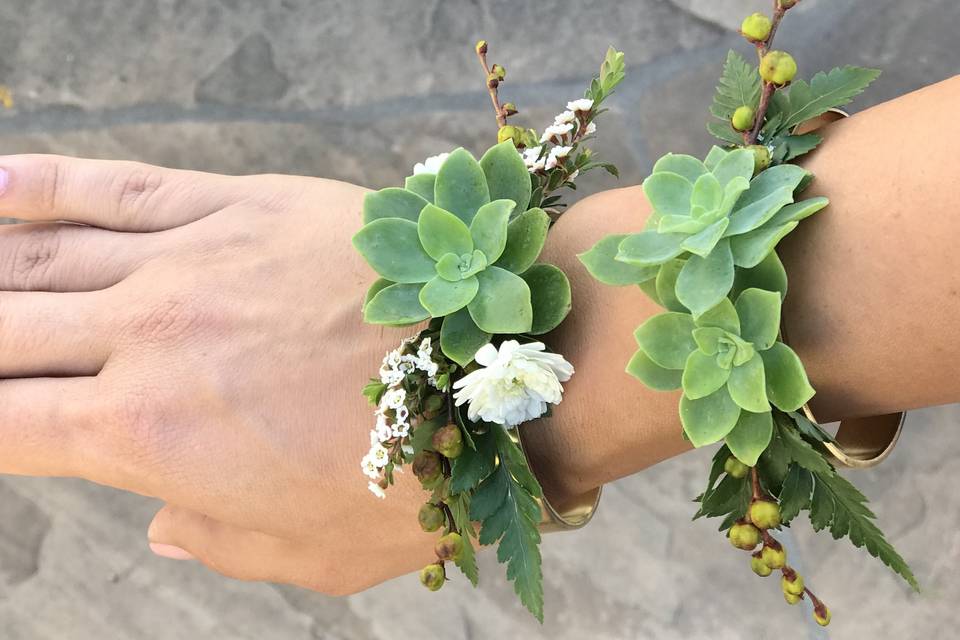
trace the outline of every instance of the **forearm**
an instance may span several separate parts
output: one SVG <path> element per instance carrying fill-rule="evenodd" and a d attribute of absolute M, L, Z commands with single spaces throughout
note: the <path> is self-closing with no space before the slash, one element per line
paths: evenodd
<path fill-rule="evenodd" d="M 956 252 L 958 188 L 956 149 L 960 147 L 960 134 L 950 106 L 960 101 L 960 78 L 955 78 L 875 108 L 831 126 L 823 147 L 812 155 L 806 166 L 817 175 L 809 194 L 829 196 L 831 206 L 803 224 L 781 244 L 780 251 L 791 282 L 783 315 L 791 343 L 804 361 L 817 394 L 812 406 L 820 419 L 834 420 L 960 400 L 960 378 L 948 373 L 960 356 L 955 328 L 960 312 L 960 253 Z M 610 288 L 593 280 L 575 257 L 607 234 L 638 231 L 650 210 L 639 186 L 600 194 L 574 207 L 554 229 L 546 257 L 568 272 L 574 292 L 574 310 L 561 328 L 548 338 L 552 347 L 567 355 L 578 371 L 567 387 L 564 403 L 551 419 L 526 427 L 524 434 L 534 462 L 549 494 L 557 500 L 634 472 L 685 450 L 677 414 L 679 393 L 652 392 L 622 370 L 636 347 L 632 334 L 637 324 L 661 310 L 635 287 Z"/>

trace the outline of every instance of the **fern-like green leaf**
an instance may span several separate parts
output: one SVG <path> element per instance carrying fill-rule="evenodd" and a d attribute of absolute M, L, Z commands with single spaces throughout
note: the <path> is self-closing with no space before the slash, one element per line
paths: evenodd
<path fill-rule="evenodd" d="M 795 80 L 791 85 L 788 92 L 789 102 L 789 114 L 783 114 L 783 120 L 780 129 L 788 131 L 799 124 L 824 113 L 830 109 L 844 106 L 860 93 L 879 76 L 880 70 L 850 66 L 833 68 L 829 73 L 820 72 L 813 76 L 809 84 L 802 80 Z"/>
<path fill-rule="evenodd" d="M 736 109 L 744 105 L 756 108 L 758 104 L 761 88 L 760 77 L 755 67 L 750 64 L 739 54 L 731 49 L 728 54 L 714 97 L 710 110 L 711 114 L 719 119 L 729 121 Z"/>

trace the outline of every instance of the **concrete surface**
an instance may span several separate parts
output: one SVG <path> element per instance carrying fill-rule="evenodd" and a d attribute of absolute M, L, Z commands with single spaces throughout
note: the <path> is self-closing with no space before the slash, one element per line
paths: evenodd
<path fill-rule="evenodd" d="M 764 0 L 654 0 L 566 2 L 363 0 L 5 0 L 0 6 L 0 81 L 11 88 L 17 106 L 0 114 L 0 148 L 5 152 L 47 152 L 140 160 L 172 166 L 236 173 L 285 172 L 340 178 L 379 188 L 396 183 L 423 157 L 461 144 L 480 150 L 494 134 L 471 44 L 484 36 L 509 73 L 504 95 L 517 102 L 530 124 L 541 127 L 567 100 L 578 96 L 609 43 L 627 51 L 629 77 L 600 126 L 599 150 L 622 168 L 622 184 L 636 184 L 667 149 L 702 153 L 709 141 L 701 126 L 726 48 L 744 46 L 733 32 L 743 14 L 768 8 Z M 77 481 L 10 478 L 0 481 L 0 636 L 3 640 L 334 639 L 473 638 L 792 638 L 827 637 L 808 624 L 809 614 L 783 605 L 777 585 L 760 583 L 709 522 L 688 523 L 710 451 L 677 458 L 610 486 L 596 522 L 583 533 L 546 538 L 547 623 L 541 628 L 520 609 L 490 554 L 482 558 L 486 580 L 476 593 L 459 580 L 438 595 L 424 593 L 409 576 L 349 598 L 335 599 L 284 587 L 227 581 L 193 564 L 154 559 L 145 547 L 145 529 L 157 505 L 144 499 Z M 956 406 L 915 412 L 895 456 L 878 470 L 855 474 L 892 539 L 911 562 L 926 591 L 915 596 L 864 553 L 799 527 L 795 547 L 818 590 L 835 610 L 829 638 L 950 637 L 960 621 L 955 563 L 960 560 L 959 495 L 950 487 L 960 476 L 960 439 L 954 437 L 960 411 Z M 856 106 L 857 110 L 947 77 L 960 70 L 960 5 L 949 0 L 809 0 L 786 22 L 777 42 L 795 52 L 803 72 L 841 63 L 881 66 L 885 74 Z M 594 177 L 590 189 L 613 187 L 612 178 Z"/>

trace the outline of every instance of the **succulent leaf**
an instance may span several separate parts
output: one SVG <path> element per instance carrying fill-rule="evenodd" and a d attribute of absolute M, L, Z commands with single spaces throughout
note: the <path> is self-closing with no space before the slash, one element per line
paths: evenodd
<path fill-rule="evenodd" d="M 736 335 L 741 335 L 741 321 L 734 305 L 728 298 L 724 298 L 714 307 L 700 315 L 695 321 L 696 327 L 715 327 Z"/>
<path fill-rule="evenodd" d="M 742 234 L 757 228 L 768 220 L 784 206 L 793 202 L 793 193 L 808 172 L 796 165 L 778 165 L 761 172 L 751 181 L 749 189 L 739 198 L 733 211 L 730 215 L 730 226 L 726 232 L 728 236 Z"/>
<path fill-rule="evenodd" d="M 667 171 L 654 173 L 643 182 L 642 187 L 645 195 L 656 213 L 662 215 L 689 215 L 693 184 L 688 180 L 679 174 Z"/>
<path fill-rule="evenodd" d="M 812 398 L 815 392 L 810 385 L 801 361 L 794 351 L 782 342 L 777 342 L 770 349 L 760 352 L 764 363 L 767 392 L 770 401 L 778 408 L 783 411 L 796 411 Z"/>
<path fill-rule="evenodd" d="M 682 245 L 688 236 L 677 233 L 661 234 L 654 230 L 649 230 L 634 234 L 630 234 L 620 243 L 618 254 L 614 259 L 637 266 L 655 266 L 677 257 L 684 251 Z"/>
<path fill-rule="evenodd" d="M 472 253 L 474 247 L 469 228 L 462 220 L 453 214 L 435 205 L 427 204 L 422 211 L 417 226 L 420 243 L 427 254 L 435 260 L 439 260 L 449 253 L 460 255 Z"/>
<path fill-rule="evenodd" d="M 644 350 L 654 363 L 668 369 L 683 369 L 689 354 L 698 348 L 691 334 L 695 327 L 692 317 L 687 313 L 667 312 L 653 316 L 645 321 L 635 332 L 635 337 L 640 348 Z"/>
<path fill-rule="evenodd" d="M 378 278 L 367 290 L 362 307 L 363 310 L 372 298 L 383 289 L 395 283 L 383 278 Z"/>
<path fill-rule="evenodd" d="M 798 222 L 810 216 L 824 208 L 829 204 L 829 200 L 824 197 L 815 197 L 787 205 L 782 208 L 762 226 L 770 226 L 777 227 L 792 222 Z"/>
<path fill-rule="evenodd" d="M 662 367 L 653 362 L 643 350 L 639 349 L 635 353 L 626 367 L 626 372 L 637 378 L 647 386 L 655 390 L 668 391 L 680 388 L 682 383 L 682 371 Z"/>
<path fill-rule="evenodd" d="M 735 265 L 745 268 L 752 268 L 759 264 L 773 251 L 780 240 L 798 226 L 799 222 L 791 222 L 778 226 L 769 226 L 765 225 L 753 231 L 730 238 Z"/>
<path fill-rule="evenodd" d="M 489 264 L 496 262 L 502 254 L 506 245 L 508 230 L 508 223 L 511 213 L 516 206 L 513 200 L 494 200 L 479 209 L 470 226 L 470 233 L 475 247 L 483 252 Z"/>
<path fill-rule="evenodd" d="M 686 313 L 690 311 L 676 298 L 676 281 L 685 263 L 685 260 L 674 259 L 666 262 L 660 266 L 655 282 L 658 304 L 670 311 L 682 312 Z"/>
<path fill-rule="evenodd" d="M 766 350 L 772 347 L 776 340 L 779 333 L 781 314 L 781 299 L 778 293 L 755 288 L 751 288 L 744 291 L 738 296 L 735 306 L 737 314 L 740 320 L 741 329 L 740 334 L 742 338 L 750 342 L 760 351 Z"/>
<path fill-rule="evenodd" d="M 430 317 L 429 312 L 420 304 L 419 294 L 422 284 L 408 283 L 398 283 L 386 287 L 377 292 L 364 307 L 363 312 L 365 321 L 372 324 L 381 324 L 399 326 L 419 322 Z"/>
<path fill-rule="evenodd" d="M 436 272 L 442 278 L 451 282 L 456 282 L 463 279 L 464 275 L 460 268 L 461 262 L 461 257 L 453 253 L 446 253 L 436 264 Z"/>
<path fill-rule="evenodd" d="M 734 263 L 728 240 L 722 240 L 706 258 L 694 255 L 689 258 L 678 276 L 676 289 L 677 297 L 696 317 L 714 307 L 729 293 L 734 281 Z"/>
<path fill-rule="evenodd" d="M 701 447 L 721 440 L 735 427 L 742 409 L 732 399 L 725 385 L 712 394 L 696 400 L 690 399 L 685 396 L 680 399 L 680 416 L 684 431 L 692 444 L 696 447 Z"/>
<path fill-rule="evenodd" d="M 476 296 L 479 286 L 479 282 L 476 276 L 471 276 L 455 282 L 436 276 L 425 284 L 420 291 L 419 300 L 422 306 L 429 312 L 432 317 L 441 317 L 462 309 Z"/>
<path fill-rule="evenodd" d="M 470 316 L 468 310 L 464 308 L 446 316 L 443 320 L 441 327 L 440 341 L 442 351 L 447 357 L 464 367 L 471 362 L 479 349 L 490 341 L 491 334 L 480 330 Z"/>
<path fill-rule="evenodd" d="M 444 162 L 437 174 L 435 186 L 435 205 L 453 214 L 469 225 L 479 208 L 490 201 L 490 197 L 485 174 L 479 163 L 467 150 L 458 147 Z"/>
<path fill-rule="evenodd" d="M 514 214 L 518 214 L 526 210 L 530 200 L 532 187 L 529 172 L 520 154 L 511 140 L 507 140 L 490 148 L 481 158 L 480 165 L 485 175 L 488 187 L 490 200 L 509 200 L 515 203 Z"/>
<path fill-rule="evenodd" d="M 542 263 L 532 266 L 520 276 L 527 284 L 530 290 L 533 320 L 529 333 L 533 335 L 538 335 L 546 333 L 557 327 L 564 320 L 571 308 L 571 290 L 569 281 L 563 271 L 553 265 Z"/>
<path fill-rule="evenodd" d="M 655 164 L 653 168 L 653 173 L 665 172 L 669 172 L 677 174 L 683 177 L 692 184 L 708 171 L 707 167 L 698 159 L 689 155 L 668 153 L 660 158 Z"/>
<path fill-rule="evenodd" d="M 693 207 L 699 206 L 708 211 L 712 211 L 719 207 L 723 198 L 723 188 L 717 178 L 711 173 L 705 173 L 698 178 L 694 184 L 689 204 Z"/>
<path fill-rule="evenodd" d="M 771 411 L 756 413 L 748 411 L 741 411 L 737 424 L 731 432 L 725 437 L 725 441 L 731 452 L 739 460 L 748 466 L 756 466 L 760 454 L 766 449 L 770 442 L 773 434 L 773 423 Z"/>
<path fill-rule="evenodd" d="M 756 288 L 779 292 L 782 300 L 786 296 L 788 285 L 787 276 L 781 261 L 775 251 L 771 251 L 763 261 L 753 268 L 737 269 L 733 288 L 730 295 L 735 300 L 741 292 L 749 288 Z"/>
<path fill-rule="evenodd" d="M 722 237 L 729 224 L 729 218 L 723 218 L 707 227 L 698 233 L 689 237 L 683 242 L 682 248 L 704 259 L 711 252 Z"/>
<path fill-rule="evenodd" d="M 533 313 L 530 289 L 526 282 L 514 273 L 492 265 L 477 275 L 480 286 L 475 298 L 467 305 L 470 315 L 479 328 L 488 333 L 525 333 L 531 331 L 533 320 Z"/>
<path fill-rule="evenodd" d="M 709 355 L 700 350 L 696 350 L 691 353 L 686 361 L 682 376 L 682 385 L 685 396 L 692 400 L 700 399 L 713 393 L 725 385 L 731 374 L 731 369 L 722 367 L 717 362 L 717 358 L 713 355 Z"/>
<path fill-rule="evenodd" d="M 639 267 L 615 260 L 620 242 L 625 238 L 626 234 L 606 236 L 588 251 L 577 256 L 593 277 L 602 283 L 613 286 L 623 286 L 635 284 L 657 277 L 660 267 Z"/>
<path fill-rule="evenodd" d="M 737 149 L 727 153 L 727 155 L 720 159 L 712 170 L 713 174 L 724 188 L 739 177 L 749 181 L 754 172 L 754 156 L 752 151 L 745 149 Z"/>
<path fill-rule="evenodd" d="M 425 252 L 418 237 L 417 224 L 408 220 L 399 218 L 381 218 L 363 226 L 353 237 L 353 245 L 377 273 L 388 280 L 399 283 L 424 283 L 435 275 L 435 260 Z"/>
<path fill-rule="evenodd" d="M 363 203 L 363 220 L 365 224 L 381 218 L 401 218 L 417 222 L 420 212 L 429 202 L 416 193 L 405 189 L 390 187 L 366 194 Z"/>
<path fill-rule="evenodd" d="M 727 385 L 731 397 L 738 406 L 748 411 L 759 413 L 771 411 L 767 397 L 763 361 L 759 354 L 754 353 L 752 357 L 744 363 L 732 368 Z"/>
<path fill-rule="evenodd" d="M 418 195 L 429 203 L 434 203 L 434 193 L 436 174 L 422 173 L 416 175 L 410 176 L 405 179 L 404 189 Z"/>
<path fill-rule="evenodd" d="M 503 252 L 494 265 L 517 274 L 524 272 L 535 262 L 541 251 L 545 242 L 550 222 L 549 217 L 542 209 L 534 208 L 521 213 L 508 224 L 506 245 Z"/>

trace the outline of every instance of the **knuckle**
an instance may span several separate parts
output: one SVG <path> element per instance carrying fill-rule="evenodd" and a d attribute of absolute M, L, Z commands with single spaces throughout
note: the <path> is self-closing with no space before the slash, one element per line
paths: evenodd
<path fill-rule="evenodd" d="M 115 204 L 117 217 L 123 219 L 126 224 L 132 223 L 136 226 L 145 226 L 154 208 L 154 203 L 160 201 L 156 196 L 164 186 L 164 177 L 162 171 L 143 165 L 134 165 L 130 170 L 121 173 L 116 180 L 112 189 L 113 200 Z"/>
<path fill-rule="evenodd" d="M 116 399 L 110 419 L 118 456 L 129 473 L 140 474 L 147 470 L 162 467 L 170 456 L 177 442 L 173 421 L 168 419 L 162 400 L 146 390 L 127 391 Z"/>
<path fill-rule="evenodd" d="M 53 227 L 32 230 L 23 236 L 10 254 L 9 268 L 15 281 L 25 286 L 39 286 L 48 279 L 53 266 L 60 252 L 63 239 L 63 234 L 61 229 Z"/>
<path fill-rule="evenodd" d="M 188 334 L 202 323 L 203 312 L 193 298 L 183 294 L 173 294 L 162 297 L 155 302 L 135 311 L 126 331 L 138 342 L 161 342 L 176 339 Z"/>

